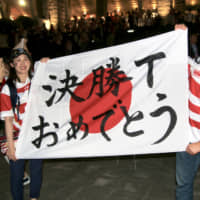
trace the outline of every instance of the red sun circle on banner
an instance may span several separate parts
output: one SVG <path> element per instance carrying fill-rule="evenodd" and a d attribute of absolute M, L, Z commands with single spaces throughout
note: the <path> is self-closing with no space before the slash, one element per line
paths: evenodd
<path fill-rule="evenodd" d="M 127 111 L 129 110 L 131 102 L 132 90 L 132 84 L 130 80 L 125 81 L 120 83 L 118 92 L 117 96 L 113 95 L 112 91 L 114 87 L 107 93 L 101 97 L 97 95 L 99 92 L 99 84 L 96 84 L 90 97 L 89 95 L 93 84 L 94 75 L 95 74 L 91 73 L 82 81 L 82 85 L 80 85 L 75 89 L 74 94 L 79 97 L 86 99 L 82 102 L 78 102 L 71 97 L 70 102 L 70 111 L 72 122 L 77 123 L 79 122 L 79 116 L 81 115 L 83 118 L 83 123 L 87 124 L 89 133 L 101 133 L 101 127 L 102 121 L 105 117 L 107 112 L 112 110 L 112 114 L 107 120 L 104 129 L 106 131 L 116 126 L 125 116 L 120 107 L 121 106 L 125 106 Z M 106 86 L 107 81 L 106 76 L 106 72 L 111 69 L 104 69 L 104 74 L 102 83 L 104 92 L 106 91 L 111 87 L 107 84 Z M 127 76 L 121 73 L 120 78 L 124 78 Z M 81 126 L 80 130 L 84 131 L 86 127 Z M 118 72 L 120 71 L 116 71 L 116 73 Z"/>

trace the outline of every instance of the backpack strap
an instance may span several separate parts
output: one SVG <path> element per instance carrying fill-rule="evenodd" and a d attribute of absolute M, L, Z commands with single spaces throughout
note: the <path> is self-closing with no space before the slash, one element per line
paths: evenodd
<path fill-rule="evenodd" d="M 17 91 L 16 87 L 11 79 L 8 79 L 6 82 L 6 83 L 8 86 L 10 91 L 10 95 L 11 101 L 13 112 L 14 112 L 17 102 Z"/>

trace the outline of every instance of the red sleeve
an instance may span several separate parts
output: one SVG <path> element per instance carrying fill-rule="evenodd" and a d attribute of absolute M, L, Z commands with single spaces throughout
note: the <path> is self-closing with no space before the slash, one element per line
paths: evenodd
<path fill-rule="evenodd" d="M 12 109 L 12 104 L 11 103 L 10 96 L 6 95 L 7 94 L 0 93 L 0 112 L 4 111 L 8 111 Z"/>

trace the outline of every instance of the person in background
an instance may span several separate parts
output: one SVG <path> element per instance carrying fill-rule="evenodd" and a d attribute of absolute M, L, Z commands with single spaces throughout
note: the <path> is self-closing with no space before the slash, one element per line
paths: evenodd
<path fill-rule="evenodd" d="M 0 58 L 0 92 L 2 88 L 5 83 L 7 78 L 9 74 L 9 66 L 6 64 L 5 63 L 3 60 L 3 58 Z"/>
<path fill-rule="evenodd" d="M 196 63 L 200 62 L 200 60 L 198 60 L 200 57 L 200 48 L 198 38 L 198 32 L 196 31 L 192 31 L 191 29 L 189 36 L 189 56 L 195 60 L 195 62 L 198 62 Z"/>
<path fill-rule="evenodd" d="M 199 118 L 200 108 L 200 104 L 198 103 L 200 99 L 199 93 L 200 89 L 200 65 L 196 62 L 197 58 L 194 54 L 194 56 L 189 52 L 188 64 L 189 94 L 189 122 L 191 127 L 190 142 L 184 152 L 176 152 L 176 184 L 177 182 L 176 191 L 176 200 L 193 200 L 193 189 L 194 179 L 197 173 L 197 171 L 200 165 L 200 122 Z M 175 30 L 179 29 L 186 30 L 187 28 L 185 25 L 181 24 L 175 26 Z M 195 37 L 194 42 L 197 42 Z M 189 45 L 192 45 L 191 41 Z M 191 35 L 190 38 L 194 36 Z M 198 53 L 200 52 L 195 52 Z"/>

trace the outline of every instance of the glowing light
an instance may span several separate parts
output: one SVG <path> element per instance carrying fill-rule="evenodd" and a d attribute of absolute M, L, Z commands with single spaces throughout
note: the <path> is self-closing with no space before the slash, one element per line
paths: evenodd
<path fill-rule="evenodd" d="M 44 23 L 47 30 L 50 30 L 51 26 L 50 20 L 49 19 L 47 20 L 43 20 Z"/>
<path fill-rule="evenodd" d="M 152 14 L 153 19 L 154 18 L 157 16 L 158 16 L 158 14 L 154 12 Z"/>
<path fill-rule="evenodd" d="M 15 20 L 14 16 L 10 16 L 10 20 L 13 20 L 11 21 Z"/>
<path fill-rule="evenodd" d="M 195 2 L 197 1 L 193 0 L 191 1 L 191 5 L 195 5 L 197 3 Z"/>
<path fill-rule="evenodd" d="M 105 20 L 105 16 L 101 16 L 101 18 L 104 22 Z"/>
<path fill-rule="evenodd" d="M 135 31 L 132 29 L 127 30 L 128 33 L 133 33 Z"/>
<path fill-rule="evenodd" d="M 88 14 L 87 13 L 87 11 L 86 7 L 83 7 L 82 10 L 84 15 Z"/>
<path fill-rule="evenodd" d="M 81 18 L 80 16 L 77 17 L 79 21 Z"/>
<path fill-rule="evenodd" d="M 161 16 L 163 17 L 167 16 L 168 12 L 169 14 L 170 8 L 166 7 L 162 7 L 164 8 L 160 8 L 159 7 L 158 12 L 160 15 Z"/>
<path fill-rule="evenodd" d="M 73 21 L 74 19 L 74 17 L 71 17 L 70 20 Z"/>
<path fill-rule="evenodd" d="M 169 1 L 163 1 L 165 0 L 161 1 L 157 1 L 158 4 L 157 5 L 158 14 L 162 17 L 164 17 L 168 15 L 170 11 L 170 7 L 171 5 Z"/>
<path fill-rule="evenodd" d="M 175 5 L 175 0 L 172 0 L 172 6 L 174 9 Z"/>
<path fill-rule="evenodd" d="M 24 0 L 19 0 L 19 5 L 24 7 L 25 5 L 26 7 L 26 1 Z"/>
<path fill-rule="evenodd" d="M 117 6 L 116 9 L 118 13 L 119 13 L 121 9 L 120 6 Z"/>
<path fill-rule="evenodd" d="M 152 4 L 152 7 L 154 11 L 157 7 L 157 5 L 156 4 Z"/>
<path fill-rule="evenodd" d="M 134 4 L 133 2 L 132 7 L 134 9 L 138 8 L 138 6 L 135 2 Z"/>

